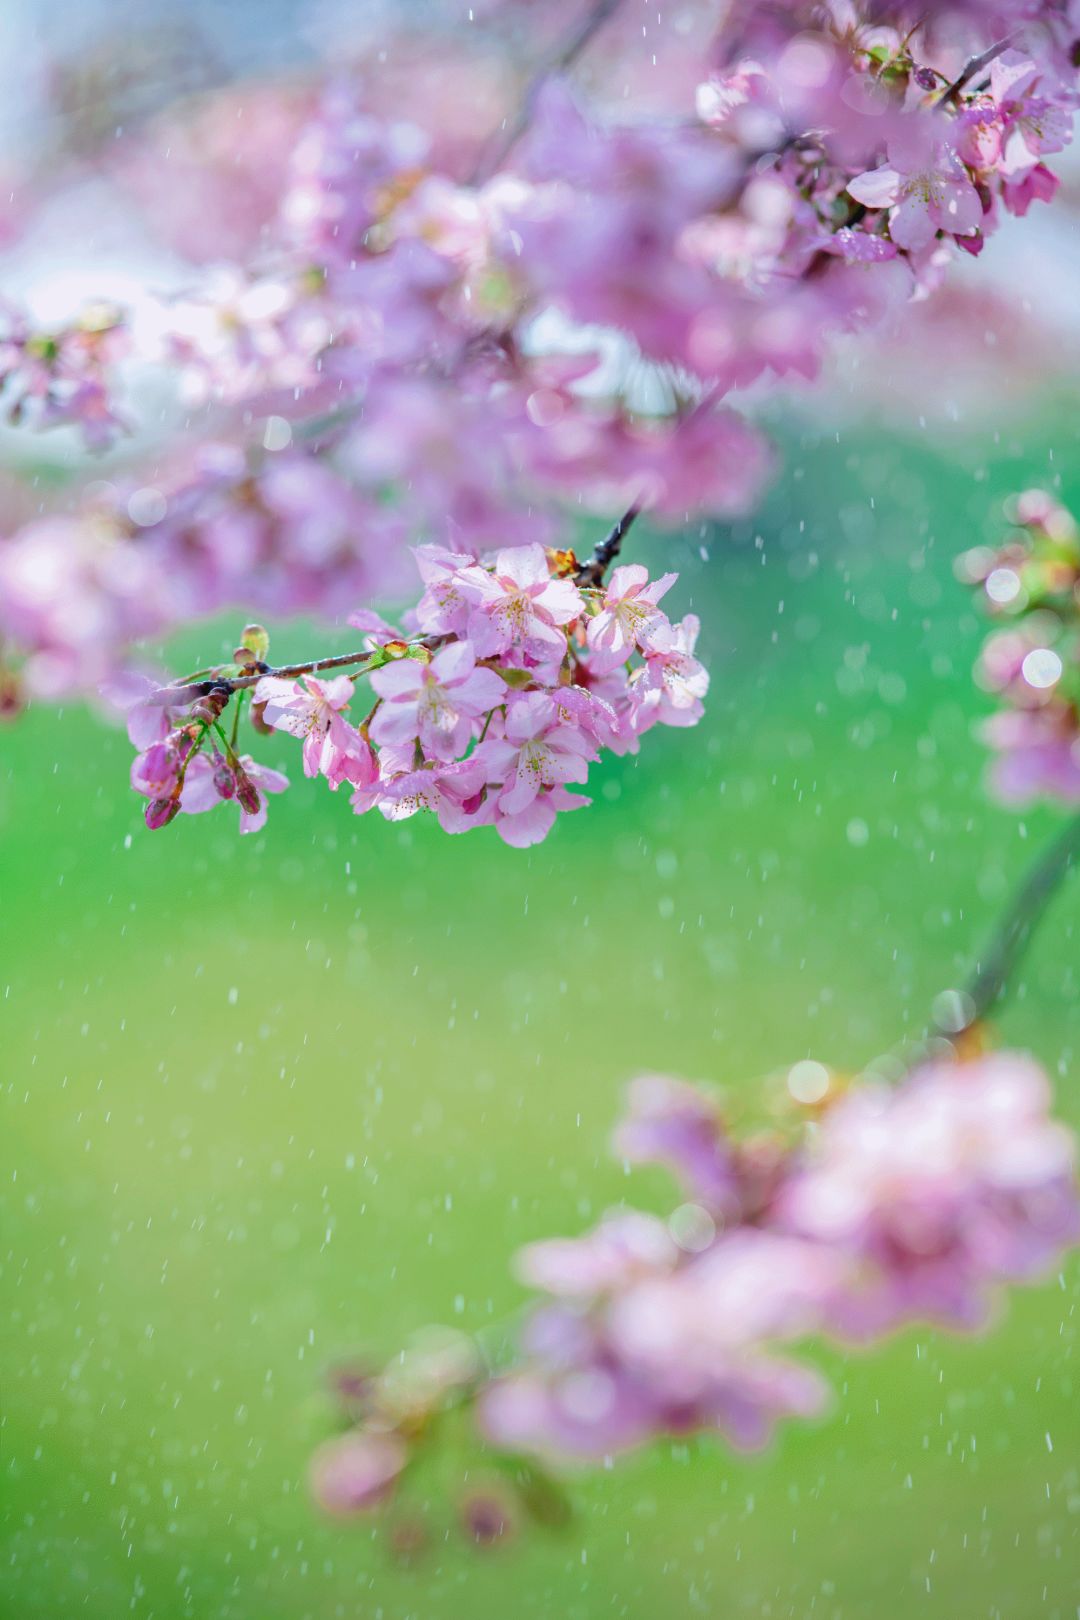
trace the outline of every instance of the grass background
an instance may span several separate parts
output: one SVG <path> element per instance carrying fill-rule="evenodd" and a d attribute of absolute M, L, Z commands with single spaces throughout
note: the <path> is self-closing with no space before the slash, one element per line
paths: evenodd
<path fill-rule="evenodd" d="M 399 1567 L 367 1526 L 322 1523 L 306 1498 L 305 1461 L 327 1418 L 320 1391 L 328 1365 L 357 1350 L 384 1355 L 428 1321 L 480 1327 L 520 1301 L 506 1262 L 522 1241 L 578 1230 L 623 1196 L 664 1208 L 662 1175 L 626 1176 L 605 1154 L 625 1079 L 647 1066 L 722 1083 L 736 1113 L 760 1107 L 764 1075 L 805 1055 L 852 1068 L 921 1025 L 934 992 L 952 983 L 1056 816 L 1002 812 L 985 799 L 970 668 L 982 627 L 950 569 L 957 550 L 991 536 L 1006 492 L 1055 478 L 1076 447 L 1076 426 L 1052 411 L 1000 439 L 787 428 L 783 473 L 753 524 L 644 543 L 645 553 L 683 571 L 672 602 L 701 612 L 714 687 L 699 730 L 650 734 L 639 760 L 608 761 L 595 771 L 595 803 L 530 854 L 505 850 L 490 831 L 448 840 L 434 825 L 353 819 L 347 802 L 299 780 L 257 838 L 236 839 L 230 809 L 148 836 L 125 784 L 129 747 L 80 709 L 32 712 L 0 738 L 0 1074 L 3 1080 L 4 1523 L 0 1591 L 10 1616 L 225 1620 L 455 1620 L 476 1617 L 818 1616 L 836 1620 L 1074 1615 L 1080 1576 L 1076 1361 L 1079 1267 L 1011 1298 L 1006 1321 L 981 1341 L 911 1331 L 872 1355 L 819 1354 L 838 1391 L 830 1418 L 786 1431 L 764 1457 L 738 1460 L 713 1443 L 657 1448 L 578 1483 L 572 1526 L 479 1555 L 442 1534 L 415 1568 Z M 1075 892 L 1053 908 L 1000 1023 L 1004 1038 L 1033 1047 L 1059 1080 L 1061 1113 L 1078 1125 Z M 177 664 L 201 662 L 233 644 L 220 622 L 187 637 Z M 311 649 L 317 632 L 298 625 L 275 633 L 280 657 Z M 255 749 L 268 763 L 300 764 L 273 738 Z"/>

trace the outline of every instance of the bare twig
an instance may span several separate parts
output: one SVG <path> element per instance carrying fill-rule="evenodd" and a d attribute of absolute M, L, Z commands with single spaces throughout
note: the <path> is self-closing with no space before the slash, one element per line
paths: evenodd
<path fill-rule="evenodd" d="M 592 558 L 578 569 L 574 577 L 577 584 L 598 586 L 602 582 L 604 574 L 619 553 L 623 539 L 639 514 L 640 507 L 634 504 L 620 517 L 594 551 Z"/>
<path fill-rule="evenodd" d="M 352 665 L 366 665 L 375 669 L 390 660 L 369 649 L 276 667 L 260 663 L 254 664 L 250 673 L 235 677 L 213 676 L 204 680 L 160 687 L 152 693 L 148 701 L 165 706 L 182 706 L 200 698 L 216 694 L 227 696 L 255 686 L 264 678 L 290 679 L 334 669 L 344 669 Z M 366 673 L 366 669 L 358 668 L 356 674 Z"/>
<path fill-rule="evenodd" d="M 1080 855 L 1080 815 L 1067 822 L 1027 875 L 994 932 L 966 988 L 966 1028 L 986 1017 L 1008 986 L 1049 902 Z"/>
<path fill-rule="evenodd" d="M 979 74 L 1003 53 L 1013 43 L 1014 34 L 996 42 L 978 55 L 969 59 L 959 75 L 946 89 L 936 105 L 943 106 L 955 102 L 966 85 Z"/>

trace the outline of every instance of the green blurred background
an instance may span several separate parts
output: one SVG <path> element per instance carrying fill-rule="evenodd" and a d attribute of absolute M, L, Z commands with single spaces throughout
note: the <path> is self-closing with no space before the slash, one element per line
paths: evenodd
<path fill-rule="evenodd" d="M 969 677 L 982 626 L 950 569 L 957 550 L 994 535 L 1005 494 L 1056 477 L 1076 454 L 1076 412 L 1046 410 L 999 441 L 935 429 L 912 437 L 780 423 L 784 462 L 772 496 L 751 525 L 634 544 L 683 574 L 672 603 L 699 611 L 714 686 L 699 730 L 650 734 L 639 757 L 595 769 L 595 803 L 528 854 L 506 850 L 489 831 L 454 840 L 420 819 L 393 828 L 299 779 L 258 837 L 237 840 L 229 809 L 148 835 L 125 784 L 130 748 L 82 710 L 31 713 L 0 740 L 5 1380 L 3 1598 L 12 1617 L 260 1620 L 652 1616 L 1073 1617 L 1080 1585 L 1076 1361 L 1079 1267 L 1010 1299 L 1007 1319 L 982 1341 L 913 1331 L 872 1355 L 817 1352 L 838 1390 L 831 1417 L 786 1431 L 765 1456 L 739 1460 L 712 1443 L 658 1448 L 577 1483 L 573 1524 L 482 1553 L 467 1549 L 435 1514 L 432 1550 L 403 1569 L 366 1522 L 345 1528 L 321 1522 L 306 1496 L 305 1461 L 327 1424 L 326 1369 L 356 1351 L 383 1356 L 430 1321 L 480 1328 L 520 1303 L 507 1260 L 522 1241 L 579 1230 L 624 1196 L 663 1209 L 669 1191 L 661 1174 L 626 1177 L 605 1151 L 626 1079 L 647 1066 L 721 1083 L 737 1114 L 759 1110 L 768 1073 L 805 1055 L 852 1068 L 921 1026 L 934 993 L 957 978 L 1055 816 L 995 810 L 980 789 L 984 755 L 971 727 L 985 705 Z M 1059 1076 L 1061 1114 L 1079 1125 L 1074 892 L 1058 898 L 999 1024 Z M 189 637 L 175 658 L 190 665 L 232 647 L 235 625 L 214 624 Z M 278 656 L 310 652 L 316 630 L 287 625 L 274 638 Z M 255 750 L 299 778 L 299 761 L 273 738 Z"/>

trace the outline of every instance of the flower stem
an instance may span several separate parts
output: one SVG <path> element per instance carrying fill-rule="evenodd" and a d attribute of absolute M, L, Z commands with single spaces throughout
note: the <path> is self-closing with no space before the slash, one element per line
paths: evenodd
<path fill-rule="evenodd" d="M 1007 989 L 1048 904 L 1080 855 L 1080 814 L 1069 820 L 1035 863 L 1015 894 L 987 944 L 966 987 L 971 1006 L 965 1029 L 986 1017 Z"/>

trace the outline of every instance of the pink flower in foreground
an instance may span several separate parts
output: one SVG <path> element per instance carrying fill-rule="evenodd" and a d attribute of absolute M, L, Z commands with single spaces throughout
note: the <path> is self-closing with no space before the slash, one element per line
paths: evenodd
<path fill-rule="evenodd" d="M 1060 179 L 1042 164 L 1038 164 L 1017 179 L 1004 179 L 1002 186 L 1002 200 L 1007 210 L 1018 217 L 1024 217 L 1033 201 L 1052 202 L 1060 186 Z"/>
<path fill-rule="evenodd" d="M 587 643 L 592 653 L 592 665 L 598 674 L 616 668 L 627 661 L 635 650 L 647 651 L 655 632 L 669 623 L 657 604 L 676 581 L 677 575 L 671 572 L 651 581 L 645 566 L 633 564 L 616 567 L 607 586 L 600 612 L 587 623 Z"/>
<path fill-rule="evenodd" d="M 585 803 L 562 791 L 565 782 L 585 783 L 589 764 L 597 758 L 596 746 L 581 730 L 561 722 L 553 698 L 544 692 L 530 692 L 518 696 L 508 705 L 502 737 L 487 740 L 476 753 L 482 758 L 489 782 L 504 784 L 496 795 L 496 827 L 504 841 L 518 847 L 541 841 L 551 828 L 556 810 Z"/>
<path fill-rule="evenodd" d="M 351 801 L 355 813 L 362 814 L 376 806 L 388 821 L 405 820 L 425 809 L 435 814 L 443 830 L 449 833 L 460 833 L 482 825 L 490 818 L 490 809 L 483 799 L 485 768 L 477 753 L 467 759 L 410 770 L 386 771 L 372 784 L 358 788 Z"/>
<path fill-rule="evenodd" d="M 425 634 L 464 633 L 472 604 L 461 588 L 459 578 L 461 571 L 473 565 L 474 559 L 467 555 L 452 552 L 440 546 L 425 545 L 415 548 L 414 556 L 425 589 L 415 611 L 417 627 Z"/>
<path fill-rule="evenodd" d="M 472 604 L 467 631 L 479 657 L 497 654 L 514 647 L 541 663 L 561 662 L 566 652 L 565 626 L 580 615 L 584 605 L 577 587 L 569 580 L 552 578 L 543 546 L 537 544 L 498 551 L 493 571 L 474 565 L 462 569 L 457 575 L 459 590 Z"/>
<path fill-rule="evenodd" d="M 982 227 L 983 209 L 979 196 L 955 150 L 941 139 L 931 142 L 927 126 L 918 122 L 888 142 L 888 163 L 851 179 L 847 188 L 850 195 L 869 209 L 889 208 L 889 231 L 894 244 L 910 252 L 927 248 L 940 230 L 959 237 L 969 235 Z"/>
<path fill-rule="evenodd" d="M 1008 180 L 1021 177 L 1035 167 L 1041 156 L 1062 151 L 1072 140 L 1076 92 L 1049 85 L 1037 85 L 1040 67 L 1022 51 L 1011 50 L 1003 53 L 990 66 L 990 95 L 1000 110 L 1004 125 L 1003 148 L 999 164 L 1000 171 Z"/>
<path fill-rule="evenodd" d="M 939 1058 L 924 1063 L 896 1090 L 866 1085 L 849 1093 L 824 1115 L 808 1166 L 789 1181 L 779 1199 L 778 1217 L 788 1228 L 851 1259 L 858 1269 L 835 1303 L 834 1324 L 857 1338 L 922 1317 L 970 1328 L 985 1322 L 994 1284 L 1028 1279 L 1046 1269 L 1080 1234 L 1080 1208 L 1074 1174 L 1075 1142 L 1066 1127 L 1050 1119 L 1051 1089 L 1041 1067 L 1021 1053 L 989 1053 L 967 1062 Z"/>
<path fill-rule="evenodd" d="M 255 702 L 265 705 L 264 718 L 267 724 L 303 739 L 302 755 L 304 774 L 309 777 L 324 775 L 333 789 L 345 779 L 357 786 L 369 784 L 378 775 L 378 767 L 369 744 L 341 714 L 353 697 L 353 680 L 345 675 L 325 681 L 306 674 L 304 684 L 275 677 L 264 678 L 255 689 Z"/>
<path fill-rule="evenodd" d="M 701 624 L 696 615 L 688 615 L 678 624 L 656 629 L 647 652 L 645 669 L 636 676 L 633 688 L 635 728 L 640 732 L 656 722 L 678 727 L 694 726 L 704 714 L 702 701 L 709 688 L 709 674 L 693 654 Z"/>
<path fill-rule="evenodd" d="M 493 670 L 477 667 L 474 649 L 468 641 L 456 641 L 443 648 L 427 663 L 409 657 L 386 665 L 372 673 L 371 686 L 382 702 L 369 730 L 376 744 L 398 746 L 418 740 L 428 758 L 449 761 L 463 754 L 473 734 L 474 724 L 507 698 L 508 689 L 502 677 Z"/>
<path fill-rule="evenodd" d="M 288 778 L 282 773 L 259 764 L 249 755 L 239 756 L 233 765 L 217 754 L 213 759 L 199 753 L 187 767 L 180 807 L 185 814 L 200 814 L 212 810 L 220 801 L 235 799 L 240 809 L 240 833 L 245 834 L 261 830 L 267 819 L 266 794 L 284 792 L 289 786 Z"/>

